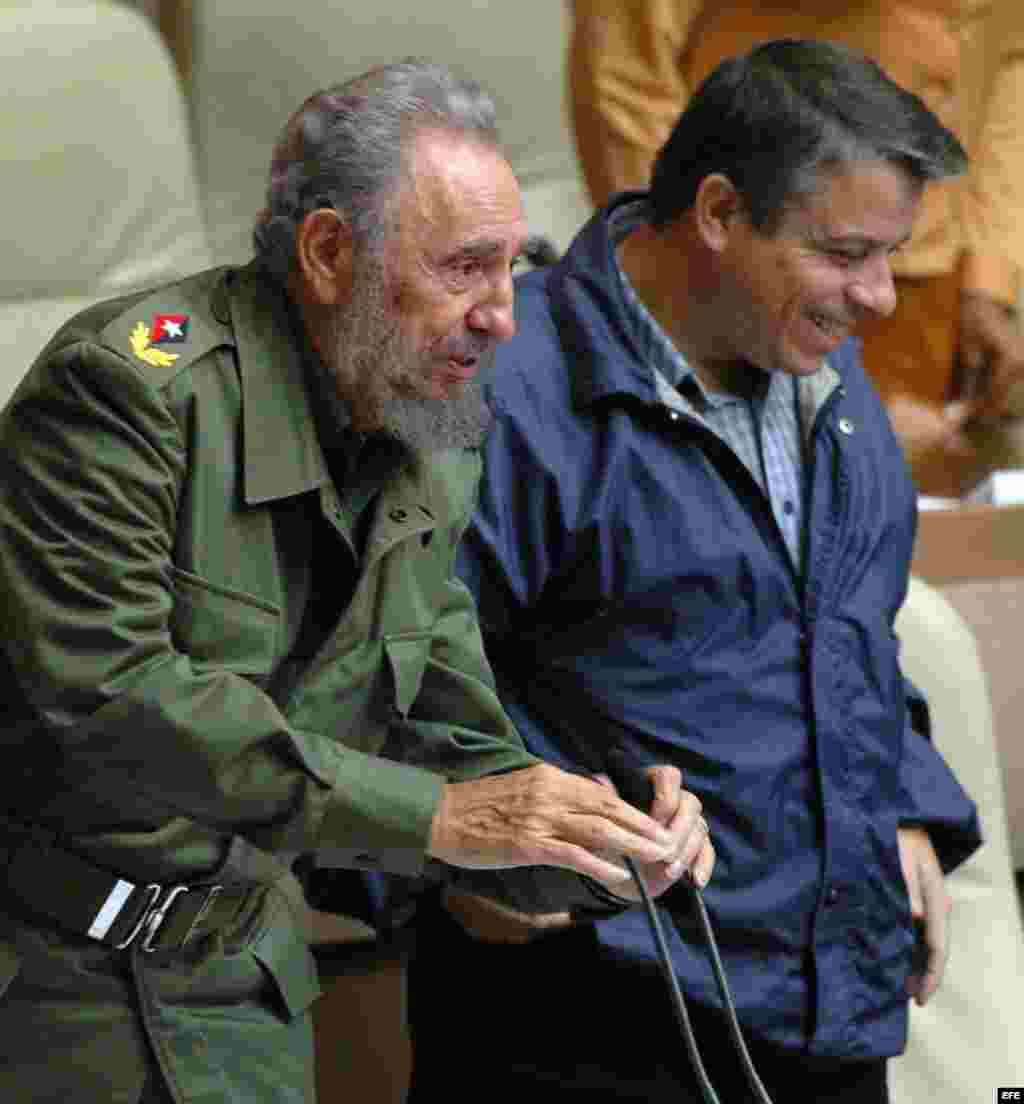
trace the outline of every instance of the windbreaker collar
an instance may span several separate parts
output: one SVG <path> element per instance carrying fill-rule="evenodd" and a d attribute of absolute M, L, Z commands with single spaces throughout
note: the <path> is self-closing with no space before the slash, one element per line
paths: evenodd
<path fill-rule="evenodd" d="M 650 404 L 659 400 L 654 374 L 646 364 L 643 355 L 644 343 L 635 317 L 627 309 L 609 225 L 609 213 L 620 205 L 644 199 L 645 192 L 627 192 L 617 196 L 610 206 L 597 212 L 579 233 L 552 274 L 552 299 L 556 322 L 561 332 L 565 348 L 576 354 L 572 376 L 573 401 L 581 410 L 613 395 L 631 396 Z"/>
<path fill-rule="evenodd" d="M 553 311 L 566 349 L 574 353 L 571 381 L 573 402 L 582 411 L 611 396 L 629 396 L 646 403 L 664 403 L 664 390 L 645 358 L 645 342 L 638 316 L 628 309 L 609 219 L 621 207 L 645 200 L 647 192 L 620 192 L 605 209 L 598 211 L 582 229 L 550 276 Z M 808 426 L 840 382 L 840 369 L 846 347 L 827 357 L 820 372 L 797 383 Z"/>

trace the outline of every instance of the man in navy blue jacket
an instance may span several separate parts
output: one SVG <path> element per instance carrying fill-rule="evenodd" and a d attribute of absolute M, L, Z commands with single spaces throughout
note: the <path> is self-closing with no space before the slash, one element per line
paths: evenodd
<path fill-rule="evenodd" d="M 567 767 L 600 773 L 613 750 L 639 765 L 674 762 L 701 801 L 719 860 L 706 894 L 740 1021 L 759 1071 L 775 1100 L 880 1103 L 887 1100 L 886 1059 L 904 1048 L 910 996 L 926 1003 L 943 976 L 950 902 L 942 878 L 980 844 L 976 810 L 929 741 L 927 706 L 901 673 L 892 621 L 905 596 L 916 521 L 915 493 L 896 439 L 850 335 L 859 321 L 894 309 L 889 256 L 908 240 L 925 183 L 963 171 L 964 150 L 924 106 L 862 57 L 822 42 L 772 42 L 720 66 L 697 92 L 660 155 L 649 192 L 620 195 L 584 228 L 563 260 L 518 281 L 516 337 L 499 351 L 491 385 L 496 421 L 487 446 L 481 504 L 461 555 L 461 571 L 475 594 L 502 697 L 531 750 Z M 699 1091 L 660 985 L 642 910 L 607 918 L 525 915 L 452 893 L 441 908 L 425 911 L 409 990 L 416 1057 L 412 1099 L 475 1100 L 490 1080 L 534 1103 L 576 1088 L 593 1100 L 700 1100 Z M 712 1080 L 730 1104 L 748 1099 L 746 1083 L 728 1041 L 712 969 L 684 892 L 667 897 L 672 958 Z M 928 957 L 915 966 L 915 929 Z"/>

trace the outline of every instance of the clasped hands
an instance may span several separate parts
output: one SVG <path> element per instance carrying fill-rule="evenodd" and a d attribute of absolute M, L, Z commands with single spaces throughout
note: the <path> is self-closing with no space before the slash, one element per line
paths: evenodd
<path fill-rule="evenodd" d="M 688 872 L 698 886 L 707 884 L 716 859 L 698 797 L 683 788 L 681 771 L 669 765 L 648 768 L 655 796 L 651 807 L 645 814 L 620 798 L 608 778 L 573 775 L 547 763 L 465 782 L 447 784 L 433 822 L 428 850 L 433 857 L 455 866 L 482 869 L 541 865 L 565 868 L 594 879 L 619 898 L 638 901 L 640 894 L 621 858 L 632 858 L 651 896 L 659 896 Z"/>

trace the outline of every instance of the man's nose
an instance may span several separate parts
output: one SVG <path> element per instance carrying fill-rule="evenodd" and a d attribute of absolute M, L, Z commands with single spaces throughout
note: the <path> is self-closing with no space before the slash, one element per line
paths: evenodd
<path fill-rule="evenodd" d="M 894 311 L 897 303 L 897 294 L 894 284 L 889 256 L 883 253 L 866 260 L 860 267 L 847 289 L 850 297 L 857 305 L 875 315 L 888 316 Z"/>
<path fill-rule="evenodd" d="M 516 332 L 516 325 L 514 317 L 514 291 L 511 273 L 507 273 L 491 284 L 489 293 L 472 307 L 467 316 L 467 325 L 474 331 L 487 334 L 498 341 L 508 341 Z"/>

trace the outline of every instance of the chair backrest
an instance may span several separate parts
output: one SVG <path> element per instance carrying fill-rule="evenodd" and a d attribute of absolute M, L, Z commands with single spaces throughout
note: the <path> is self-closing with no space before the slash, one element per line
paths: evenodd
<path fill-rule="evenodd" d="M 194 0 L 194 56 L 191 91 L 203 199 L 211 241 L 219 261 L 245 260 L 250 254 L 253 216 L 263 206 L 270 152 L 279 131 L 294 109 L 313 91 L 355 75 L 377 64 L 418 56 L 448 65 L 461 75 L 480 81 L 495 98 L 503 142 L 522 185 L 527 215 L 533 231 L 547 236 L 562 250 L 589 213 L 577 170 L 575 154 L 564 107 L 566 16 L 562 0 L 452 0 L 430 3 L 419 0 L 385 0 L 375 3 L 296 0 L 284 5 L 274 0 Z"/>
<path fill-rule="evenodd" d="M 1021 632 L 1024 621 L 1024 576 L 1019 575 L 1000 578 L 955 581 L 943 584 L 942 591 L 975 633 L 990 686 L 997 743 L 1007 802 L 1007 817 L 1012 865 L 1019 871 L 1024 871 L 1024 693 L 1020 650 Z"/>
<path fill-rule="evenodd" d="M 920 514 L 912 571 L 938 587 L 974 632 L 988 681 L 1005 792 L 1012 864 L 1019 871 L 1024 871 L 1024 741 L 1020 738 L 1024 701 L 1024 681 L 1020 673 L 1019 643 L 1024 615 L 1024 505 L 971 504 L 952 509 L 926 510 Z M 1018 466 L 1024 463 L 1024 421 L 1002 428 L 998 436 L 1017 450 Z"/>
<path fill-rule="evenodd" d="M 1021 1047 L 1020 983 L 1024 975 L 1024 938 L 1010 858 L 1002 777 L 994 734 L 989 693 L 976 642 L 964 619 L 938 590 L 916 578 L 897 620 L 904 670 L 929 697 L 934 742 L 980 809 L 985 840 L 983 847 L 947 879 L 954 905 L 951 923 L 951 948 L 945 980 L 937 995 L 923 1008 L 912 1007 L 909 1045 L 906 1054 L 892 1063 L 891 1083 L 893 1104 L 955 1104 L 993 1099 L 996 1085 L 1024 1085 L 1024 1054 Z"/>
<path fill-rule="evenodd" d="M 0 318 L 6 342 L 0 397 L 2 403 L 57 325 L 87 303 L 162 281 L 209 262 L 185 107 L 175 69 L 158 34 L 144 17 L 120 4 L 93 0 L 32 0 L 0 4 L 0 88 L 5 109 L 0 114 L 0 144 L 4 151 L 4 226 L 0 238 Z"/>

